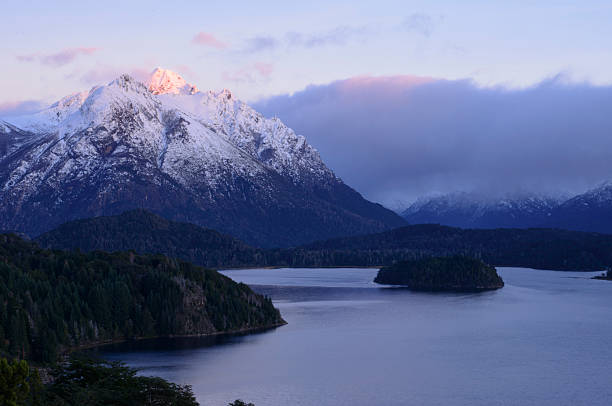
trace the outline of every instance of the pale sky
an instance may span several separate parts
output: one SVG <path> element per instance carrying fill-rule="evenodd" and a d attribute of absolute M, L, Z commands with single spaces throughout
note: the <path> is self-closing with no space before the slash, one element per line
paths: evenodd
<path fill-rule="evenodd" d="M 612 84 L 612 2 L 601 0 L 562 1 L 496 1 L 490 0 L 384 1 L 244 1 L 222 2 L 198 1 L 52 1 L 4 0 L 2 4 L 0 84 L 0 110 L 29 99 L 49 103 L 73 92 L 86 90 L 93 85 L 107 82 L 124 72 L 141 75 L 159 66 L 177 71 L 201 89 L 229 88 L 242 99 L 252 101 L 272 95 L 299 91 L 311 84 L 322 84 L 358 76 L 412 75 L 448 79 L 469 78 L 484 86 L 524 87 L 561 73 L 572 80 L 597 84 Z"/>

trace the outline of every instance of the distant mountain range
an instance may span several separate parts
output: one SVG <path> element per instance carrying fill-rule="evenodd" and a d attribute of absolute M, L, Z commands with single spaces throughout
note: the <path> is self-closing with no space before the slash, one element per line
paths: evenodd
<path fill-rule="evenodd" d="M 202 92 L 174 72 L 157 68 L 144 84 L 125 74 L 110 83 L 67 96 L 41 112 L 0 122 L 0 230 L 14 230 L 34 236 L 74 219 L 117 214 L 130 209 L 145 208 L 174 220 L 189 222 L 228 233 L 256 246 L 290 246 L 325 238 L 381 231 L 406 224 L 401 217 L 378 204 L 369 202 L 339 179 L 324 163 L 315 149 L 276 118 L 267 119 L 239 100 L 228 90 Z"/>
<path fill-rule="evenodd" d="M 403 212 L 402 216 L 411 224 L 420 224 L 433 223 L 465 228 L 523 228 L 541 226 L 553 209 L 561 203 L 561 199 L 547 198 L 533 196 L 496 199 L 486 196 L 469 193 L 455 193 L 424 199 L 420 199 Z"/>
<path fill-rule="evenodd" d="M 281 266 L 304 267 L 339 266 L 372 266 L 389 265 L 399 260 L 416 259 L 428 256 L 467 255 L 478 257 L 493 265 L 506 266 L 519 266 L 546 269 L 573 270 L 600 270 L 612 265 L 612 235 L 552 229 L 463 229 L 437 225 L 419 225 L 402 227 L 386 232 L 321 241 L 295 248 L 275 249 L 254 248 L 232 237 L 191 224 L 170 221 L 144 210 L 133 210 L 117 216 L 108 216 L 72 221 L 40 236 L 35 241 L 46 248 L 116 251 L 134 250 L 140 253 L 159 253 L 207 266 L 219 268 L 254 266 Z"/>
<path fill-rule="evenodd" d="M 536 195 L 498 198 L 471 193 L 457 193 L 421 199 L 402 212 L 402 216 L 411 224 L 422 224 L 431 223 L 466 228 L 518 228 L 541 227 L 605 233 L 612 233 L 612 184 L 606 183 L 582 194 L 572 197 L 545 197 Z"/>

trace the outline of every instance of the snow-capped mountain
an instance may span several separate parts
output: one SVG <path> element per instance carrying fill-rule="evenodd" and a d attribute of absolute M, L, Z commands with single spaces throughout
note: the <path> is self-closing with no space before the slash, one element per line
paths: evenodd
<path fill-rule="evenodd" d="M 594 188 L 565 201 L 552 211 L 552 213 L 548 220 L 547 225 L 555 227 L 583 231 L 588 231 L 606 233 L 612 233 L 612 182 L 606 182 Z"/>
<path fill-rule="evenodd" d="M 402 216 L 411 224 L 434 223 L 465 228 L 525 228 L 542 226 L 551 213 L 563 200 L 562 198 L 546 197 L 532 195 L 510 196 L 499 198 L 467 192 L 457 192 L 445 195 L 420 199 L 403 212 Z"/>
<path fill-rule="evenodd" d="M 266 246 L 286 246 L 328 237 L 378 231 L 403 224 L 401 218 L 383 207 L 367 201 L 336 177 L 322 161 L 317 151 L 278 119 L 268 119 L 234 97 L 228 90 L 202 92 L 174 72 L 157 68 L 144 84 L 125 74 L 108 84 L 66 97 L 41 112 L 0 122 L 0 229 L 11 229 L 35 235 L 71 219 L 107 214 L 115 214 L 131 208 L 147 208 L 171 219 L 186 221 L 227 232 L 250 243 Z"/>

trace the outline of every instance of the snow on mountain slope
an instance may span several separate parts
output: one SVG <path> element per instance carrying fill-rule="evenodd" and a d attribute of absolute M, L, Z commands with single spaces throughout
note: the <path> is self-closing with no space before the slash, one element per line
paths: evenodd
<path fill-rule="evenodd" d="M 81 92 L 72 94 L 61 99 L 46 109 L 34 114 L 18 117 L 11 118 L 11 123 L 24 130 L 40 133 L 46 133 L 54 131 L 66 118 L 80 108 L 90 92 Z"/>
<path fill-rule="evenodd" d="M 129 152 L 138 151 L 139 158 L 152 165 L 185 186 L 189 186 L 189 178 L 195 174 L 199 177 L 198 181 L 214 187 L 224 173 L 230 170 L 242 176 L 255 176 L 265 170 L 250 160 L 240 159 L 244 154 L 195 120 L 189 121 L 187 115 L 175 110 L 165 110 L 160 101 L 149 92 L 146 87 L 128 76 L 122 76 L 108 85 L 95 88 L 81 102 L 73 98 L 74 102 L 64 105 L 64 110 L 57 115 L 65 118 L 53 127 L 55 131 L 44 143 L 30 150 L 28 155 L 20 161 L 20 166 L 10 174 L 4 187 L 24 188 L 26 194 L 32 192 L 29 182 L 23 182 L 24 176 L 39 176 L 34 170 L 44 164 L 46 176 L 58 170 L 59 174 L 70 175 L 69 171 L 76 164 L 84 174 L 90 174 L 106 161 L 106 157 L 113 155 L 120 161 L 130 157 Z M 37 117 L 50 115 L 47 111 L 42 111 Z M 57 111 L 57 103 L 49 109 Z M 81 104 L 78 109 L 73 108 L 76 103 Z"/>
<path fill-rule="evenodd" d="M 312 146 L 308 145 L 304 137 L 297 135 L 277 118 L 268 119 L 241 101 L 236 99 L 232 93 L 226 89 L 216 92 L 212 91 L 195 93 L 192 97 L 185 97 L 177 96 L 176 87 L 172 86 L 166 89 L 155 89 L 156 93 L 165 104 L 179 110 L 191 113 L 194 118 L 251 156 L 272 169 L 290 177 L 297 183 L 311 179 L 314 175 L 319 181 L 333 176 L 333 173 L 327 168 L 320 158 L 318 153 Z M 178 86 L 185 86 L 181 80 Z M 159 75 L 159 68 L 154 75 Z"/>
<path fill-rule="evenodd" d="M 605 233 L 612 233 L 612 182 L 605 182 L 594 188 L 576 196 L 559 205 L 552 213 L 548 221 L 548 225 L 554 227 L 583 231 L 589 231 Z"/>
<path fill-rule="evenodd" d="M 262 245 L 289 245 L 327 237 L 375 231 L 400 225 L 404 222 L 392 212 L 367 201 L 343 183 L 325 166 L 316 150 L 277 119 L 267 119 L 234 97 L 229 91 L 200 92 L 174 72 L 156 69 L 145 85 L 124 74 L 107 85 L 94 87 L 88 92 L 74 94 L 33 115 L 16 118 L 0 125 L 0 198 L 4 203 L 0 210 L 0 227 L 36 234 L 67 220 L 101 214 L 113 214 L 130 208 L 148 208 L 172 219 L 189 221 L 236 235 L 251 243 Z"/>
<path fill-rule="evenodd" d="M 606 181 L 582 194 L 576 196 L 564 203 L 563 206 L 581 206 L 585 207 L 594 206 L 602 206 L 607 207 L 612 205 L 612 182 Z"/>
<path fill-rule="evenodd" d="M 496 198 L 472 193 L 459 192 L 430 198 L 420 199 L 403 212 L 402 216 L 409 222 L 413 224 L 424 223 L 435 223 L 466 228 L 491 228 L 506 227 L 521 228 L 542 226 L 553 209 L 563 201 L 563 197 L 547 197 L 530 195 L 518 196 L 509 196 L 502 198 Z"/>
<path fill-rule="evenodd" d="M 34 134 L 30 133 L 4 121 L 0 120 L 0 161 L 6 156 L 14 152 L 28 143 L 33 141 L 36 138 Z"/>
<path fill-rule="evenodd" d="M 511 196 L 504 198 L 496 198 L 470 193 L 457 193 L 418 200 L 401 214 L 410 224 L 434 223 L 465 228 L 513 228 L 542 227 L 606 233 L 612 233 L 612 182 L 605 182 L 597 187 L 570 198 L 562 194 L 552 197 L 530 195 L 524 196 Z"/>

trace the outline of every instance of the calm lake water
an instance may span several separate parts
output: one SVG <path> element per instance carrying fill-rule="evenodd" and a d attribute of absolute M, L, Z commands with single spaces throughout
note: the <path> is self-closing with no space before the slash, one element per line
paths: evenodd
<path fill-rule="evenodd" d="M 507 286 L 497 291 L 474 294 L 416 293 L 404 289 L 379 287 L 371 282 L 377 271 L 373 269 L 275 269 L 224 271 L 232 279 L 249 284 L 257 291 L 271 296 L 289 325 L 259 334 L 203 339 L 155 340 L 108 347 L 100 350 L 106 358 L 125 361 L 129 365 L 141 368 L 144 375 L 156 375 L 175 382 L 191 385 L 201 405 L 223 406 L 237 398 L 252 402 L 257 406 L 296 405 L 471 405 L 612 405 L 612 282 L 589 279 L 594 273 L 556 272 L 514 268 L 498 268 Z"/>

